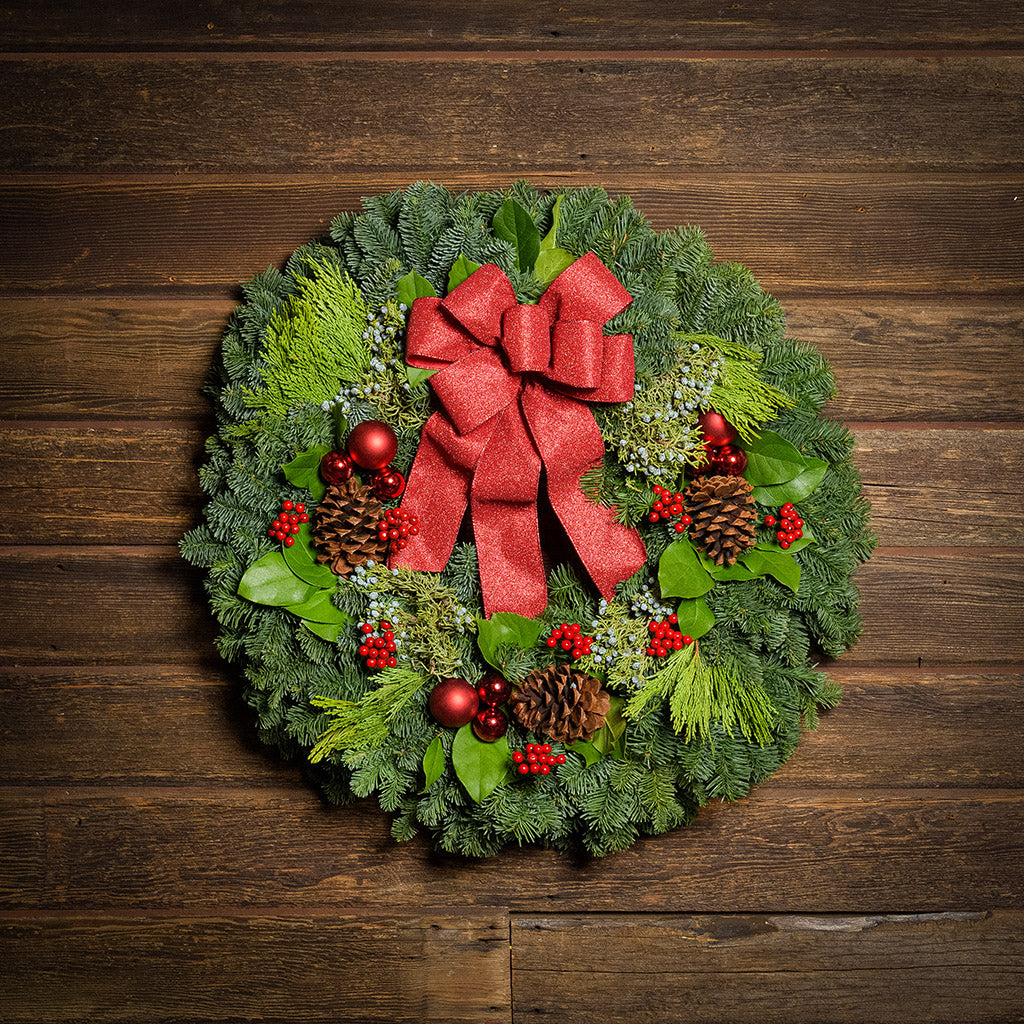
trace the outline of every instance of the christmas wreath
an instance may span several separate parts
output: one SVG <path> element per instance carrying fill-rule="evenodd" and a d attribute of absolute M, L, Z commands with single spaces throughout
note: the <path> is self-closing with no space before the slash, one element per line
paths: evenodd
<path fill-rule="evenodd" d="M 818 415 L 835 387 L 830 369 L 813 348 L 785 336 L 782 310 L 741 265 L 715 262 L 699 229 L 655 232 L 626 196 L 613 200 L 599 188 L 543 193 L 521 183 L 507 190 L 458 194 L 423 183 L 365 200 L 363 212 L 339 215 L 329 234 L 243 285 L 244 302 L 232 315 L 209 391 L 218 417 L 200 472 L 206 519 L 181 542 L 184 558 L 202 568 L 224 658 L 240 663 L 261 738 L 302 759 L 333 802 L 376 795 L 399 841 L 424 828 L 442 850 L 484 857 L 513 841 L 604 854 L 685 823 L 711 798 L 737 799 L 777 769 L 840 693 L 814 661 L 843 652 L 860 630 L 853 573 L 874 547 L 847 428 Z"/>

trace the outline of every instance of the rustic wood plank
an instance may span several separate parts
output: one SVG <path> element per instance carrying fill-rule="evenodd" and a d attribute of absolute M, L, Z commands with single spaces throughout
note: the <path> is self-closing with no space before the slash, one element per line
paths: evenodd
<path fill-rule="evenodd" d="M 0 621 L 0 665 L 183 664 L 213 656 L 214 625 L 206 609 L 198 573 L 190 569 L 171 548 L 98 548 L 94 549 L 10 548 L 0 548 L 0 585 L 17 598 Z M 1018 627 L 1024 587 L 1024 551 L 1012 549 L 899 549 L 880 550 L 858 573 L 866 632 L 843 662 L 855 665 L 917 666 L 1006 664 L 1024 660 L 1024 635 Z"/>
<path fill-rule="evenodd" d="M 665 173 L 538 173 L 532 168 L 470 174 L 411 165 L 405 173 L 239 182 L 235 179 L 197 182 L 21 181 L 0 187 L 0 232 L 9 238 L 8 257 L 0 267 L 0 288 L 16 292 L 210 292 L 220 298 L 238 294 L 233 284 L 285 259 L 297 246 L 325 233 L 336 213 L 359 208 L 359 197 L 399 188 L 418 177 L 435 177 L 453 189 L 501 187 L 514 177 L 530 177 L 540 188 L 604 184 L 613 193 L 629 193 L 658 230 L 689 223 L 702 225 L 719 258 L 746 263 L 766 289 L 788 295 L 862 291 L 931 294 L 1021 293 L 1021 239 L 1024 234 L 1024 184 L 1019 177 L 982 177 L 897 175 L 686 175 L 683 181 Z"/>
<path fill-rule="evenodd" d="M 599 1020 L 603 1022 L 719 1021 L 791 1024 L 826 1020 L 833 1024 L 910 1024 L 1008 1021 L 1017 1018 L 1024 981 L 1023 914 L 1012 911 L 856 917 L 720 915 L 572 915 L 515 917 L 512 922 L 514 1012 L 518 1018 L 572 1024 Z"/>
<path fill-rule="evenodd" d="M 341 808 L 328 808 L 314 792 L 298 784 L 283 790 L 12 789 L 0 791 L 0 858 L 13 869 L 0 876 L 0 905 L 7 907 L 204 907 L 243 903 L 255 906 L 505 906 L 531 914 L 541 905 L 547 911 L 841 913 L 960 911 L 993 907 L 1024 908 L 1018 868 L 1024 853 L 1024 800 L 1019 790 L 796 790 L 767 783 L 736 805 L 709 805 L 692 824 L 669 835 L 647 840 L 619 855 L 584 862 L 550 851 L 512 850 L 483 862 L 437 856 L 422 839 L 396 845 L 390 838 L 388 818 L 365 801 Z M 44 864 L 35 837 L 42 812 L 45 832 Z"/>
<path fill-rule="evenodd" d="M 231 668 L 195 666 L 9 668 L 0 670 L 0 778 L 8 785 L 135 785 L 275 787 L 300 780 L 299 769 L 256 741 L 251 712 L 238 697 L 239 682 Z M 839 663 L 828 674 L 844 688 L 841 708 L 823 716 L 817 730 L 806 733 L 799 749 L 772 782 L 773 787 L 824 789 L 858 787 L 1024 788 L 1024 762 L 1019 753 L 1019 738 L 1024 732 L 1024 673 L 1003 669 L 932 672 L 848 668 Z"/>
<path fill-rule="evenodd" d="M 181 424 L 141 423 L 0 421 L 0 462 L 8 471 L 0 486 L 0 543 L 85 544 L 173 544 L 198 520 L 201 501 L 195 469 L 201 461 L 204 432 Z M 1020 457 L 1024 436 L 1021 429 L 900 427 L 857 427 L 855 460 L 872 504 L 873 527 L 883 545 L 1024 545 L 1024 477 Z M 23 518 L 27 480 L 48 499 L 30 519 Z M 973 472 L 965 478 L 964 465 L 972 465 Z"/>
<path fill-rule="evenodd" d="M 852 17 L 810 0 L 765 8 L 730 7 L 719 10 L 692 1 L 668 5 L 652 0 L 634 0 L 627 6 L 608 0 L 559 6 L 528 0 L 513 5 L 452 0 L 443 6 L 354 3 L 340 6 L 325 20 L 322 7 L 307 0 L 267 0 L 255 7 L 213 2 L 194 9 L 144 1 L 127 6 L 108 0 L 91 3 L 67 3 L 47 11 L 26 0 L 14 0 L 4 6 L 8 16 L 0 33 L 0 49 L 10 51 L 236 50 L 240 51 L 423 50 L 684 49 L 796 49 L 1006 47 L 1024 44 L 1024 31 L 1018 11 L 999 0 L 977 0 L 967 13 L 961 0 L 898 0 L 881 8 L 871 4 L 860 5 Z"/>
<path fill-rule="evenodd" d="M 507 911 L 499 910 L 416 910 L 264 915 L 229 912 L 212 917 L 123 915 L 0 917 L 0 943 L 7 965 L 4 999 L 4 1021 L 72 1021 L 125 1022 L 178 1021 L 353 1022 L 389 1021 L 489 1024 L 511 1021 Z"/>
<path fill-rule="evenodd" d="M 503 176 L 525 169 L 657 171 L 813 170 L 1018 171 L 1022 138 L 1005 128 L 1024 119 L 1024 66 L 1010 55 L 887 56 L 869 60 L 836 56 L 730 59 L 656 55 L 496 55 L 461 61 L 443 53 L 431 56 L 335 56 L 266 59 L 198 57 L 12 58 L 4 62 L 7 125 L 0 169 L 17 172 L 291 172 L 294 168 L 338 174 L 371 166 L 390 169 L 430 168 L 432 174 L 469 165 Z M 566 118 L 566 97 L 572 97 L 572 117 Z M 538 125 L 558 125 L 558 131 L 538 131 Z"/>
<path fill-rule="evenodd" d="M 0 402 L 8 419 L 81 417 L 203 420 L 211 409 L 200 391 L 234 302 L 225 298 L 130 298 L 0 297 L 0 346 L 5 356 L 0 378 Z M 790 333 L 816 345 L 835 369 L 840 393 L 828 408 L 832 417 L 865 421 L 1018 421 L 1024 406 L 1024 361 L 1021 357 L 1024 315 L 1014 300 L 961 300 L 839 296 L 827 298 L 800 296 L 784 299 Z"/>

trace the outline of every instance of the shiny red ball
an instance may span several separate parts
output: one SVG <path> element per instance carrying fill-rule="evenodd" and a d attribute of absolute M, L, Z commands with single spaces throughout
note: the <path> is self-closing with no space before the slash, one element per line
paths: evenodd
<path fill-rule="evenodd" d="M 738 439 L 738 434 L 735 428 L 723 416 L 711 410 L 698 415 L 698 423 L 702 430 L 705 440 L 711 445 L 720 447 L 731 444 Z"/>
<path fill-rule="evenodd" d="M 437 684 L 431 693 L 429 699 L 429 708 L 435 719 L 442 725 L 453 728 L 459 728 L 473 720 L 479 709 L 479 699 L 475 688 L 466 680 L 459 678 L 448 678 Z"/>
<path fill-rule="evenodd" d="M 370 470 L 381 470 L 389 465 L 397 452 L 397 436 L 391 427 L 382 421 L 370 420 L 359 424 L 350 432 L 347 443 L 349 456 L 359 467 Z"/>
<path fill-rule="evenodd" d="M 713 465 L 718 473 L 729 476 L 740 476 L 746 470 L 748 462 L 747 457 L 744 451 L 731 445 L 727 445 L 718 449 L 713 460 Z"/>
<path fill-rule="evenodd" d="M 503 677 L 495 673 L 486 675 L 477 688 L 478 697 L 483 705 L 501 705 L 507 702 L 511 694 L 511 684 Z"/>
<path fill-rule="evenodd" d="M 382 500 L 391 500 L 400 496 L 404 492 L 406 484 L 405 477 L 391 466 L 374 473 L 371 481 L 371 485 L 374 495 Z"/>
<path fill-rule="evenodd" d="M 472 728 L 475 735 L 484 742 L 494 742 L 504 736 L 508 727 L 508 720 L 504 713 L 496 707 L 488 707 L 479 711 L 474 717 Z"/>
<path fill-rule="evenodd" d="M 320 473 L 322 477 L 328 484 L 335 485 L 343 484 L 353 475 L 354 469 L 353 462 L 346 453 L 332 451 L 323 456 L 320 465 Z"/>

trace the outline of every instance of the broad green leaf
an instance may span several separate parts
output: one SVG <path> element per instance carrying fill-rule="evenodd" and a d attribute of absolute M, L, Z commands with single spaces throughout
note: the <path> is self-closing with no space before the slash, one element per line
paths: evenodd
<path fill-rule="evenodd" d="M 540 250 L 540 234 L 529 213 L 516 201 L 510 198 L 504 202 L 495 215 L 493 221 L 493 228 L 496 236 L 514 245 L 516 252 L 517 267 L 524 272 L 533 268 Z"/>
<path fill-rule="evenodd" d="M 775 541 L 767 542 L 757 545 L 760 547 L 767 550 L 781 551 L 786 550 L 791 553 L 801 550 L 810 544 L 817 542 L 809 526 L 805 524 L 802 528 L 802 536 L 792 543 L 790 545 L 788 549 L 782 549 L 780 544 Z"/>
<path fill-rule="evenodd" d="M 730 566 L 716 564 L 705 551 L 698 551 L 698 558 L 702 566 L 716 581 L 725 582 L 742 582 L 755 578 L 757 574 L 753 573 L 740 562 L 735 562 Z"/>
<path fill-rule="evenodd" d="M 410 310 L 416 298 L 425 297 L 436 297 L 436 291 L 430 282 L 414 271 L 411 271 L 398 280 L 396 287 L 397 297 L 400 303 L 404 303 Z"/>
<path fill-rule="evenodd" d="M 411 386 L 415 387 L 429 379 L 438 370 L 406 366 L 406 371 L 407 377 Z"/>
<path fill-rule="evenodd" d="M 602 754 L 591 741 L 580 740 L 570 744 L 566 744 L 565 749 L 581 756 L 584 760 L 586 765 L 589 766 L 602 759 Z"/>
<path fill-rule="evenodd" d="M 607 727 L 603 725 L 593 736 L 591 742 L 595 750 L 602 756 L 606 756 L 610 754 L 615 744 L 615 739 L 611 734 Z"/>
<path fill-rule="evenodd" d="M 446 761 L 442 739 L 439 734 L 429 745 L 424 755 L 422 763 L 425 777 L 425 782 L 422 792 L 426 792 L 430 787 L 443 773 Z"/>
<path fill-rule="evenodd" d="M 684 636 L 689 635 L 695 640 L 701 638 L 713 627 L 715 620 L 703 597 L 699 597 L 682 601 L 677 608 L 678 629 Z"/>
<path fill-rule="evenodd" d="M 503 736 L 493 743 L 482 742 L 473 733 L 471 723 L 459 728 L 454 738 L 452 750 L 452 763 L 457 776 L 474 802 L 481 802 L 505 780 L 510 760 L 507 738 Z"/>
<path fill-rule="evenodd" d="M 828 462 L 814 458 L 807 458 L 805 462 L 806 468 L 792 479 L 784 483 L 767 486 L 755 487 L 753 491 L 754 500 L 760 504 L 771 507 L 781 506 L 787 502 L 796 502 L 808 497 L 819 485 L 823 479 L 828 468 Z"/>
<path fill-rule="evenodd" d="M 274 551 L 264 556 L 247 569 L 240 582 L 237 591 L 240 596 L 256 603 L 274 606 L 282 606 L 299 603 L 305 600 L 315 592 L 314 588 L 296 576 L 289 567 L 280 551 Z"/>
<path fill-rule="evenodd" d="M 448 281 L 448 293 L 452 291 L 460 284 L 473 274 L 476 270 L 480 269 L 481 265 L 467 258 L 464 254 L 460 254 L 450 270 Z"/>
<path fill-rule="evenodd" d="M 500 672 L 503 666 L 497 662 L 496 652 L 501 644 L 512 643 L 525 650 L 529 650 L 537 643 L 542 627 L 538 621 L 512 613 L 494 613 L 490 619 L 478 618 L 478 645 L 484 659 Z"/>
<path fill-rule="evenodd" d="M 300 603 L 285 605 L 286 609 L 303 619 L 320 623 L 336 623 L 340 625 L 348 622 L 348 616 L 334 605 L 330 600 L 331 590 L 322 589 L 314 592 L 311 597 Z"/>
<path fill-rule="evenodd" d="M 713 588 L 715 581 L 702 565 L 689 541 L 680 540 L 672 543 L 660 557 L 658 577 L 662 597 L 692 598 L 701 596 Z"/>
<path fill-rule="evenodd" d="M 321 623 L 307 620 L 303 620 L 302 625 L 311 632 L 325 640 L 331 642 L 337 642 L 345 623 Z"/>
<path fill-rule="evenodd" d="M 800 575 L 800 567 L 789 551 L 767 549 L 760 547 L 754 547 L 740 556 L 740 560 L 753 572 L 758 576 L 770 575 L 796 593 L 799 587 Z"/>
<path fill-rule="evenodd" d="M 769 430 L 762 430 L 758 439 L 746 445 L 745 450 L 748 460 L 748 467 L 744 474 L 748 482 L 757 487 L 779 484 L 792 480 L 805 470 L 807 463 L 796 447 L 779 435 Z"/>
<path fill-rule="evenodd" d="M 610 708 L 606 718 L 604 728 L 608 729 L 613 739 L 616 739 L 623 734 L 627 726 L 627 722 L 623 716 L 622 711 L 625 705 L 625 699 L 616 695 L 612 695 L 610 701 Z"/>
<path fill-rule="evenodd" d="M 552 282 L 575 261 L 576 257 L 565 249 L 557 248 L 543 251 L 538 255 L 534 267 L 534 274 L 541 283 L 548 284 Z"/>
<path fill-rule="evenodd" d="M 295 486 L 305 488 L 310 491 L 315 501 L 320 499 L 326 491 L 325 485 L 319 475 L 319 466 L 323 456 L 331 450 L 327 445 L 317 445 L 299 454 L 291 461 L 283 465 L 282 469 L 286 479 Z"/>
<path fill-rule="evenodd" d="M 292 547 L 283 547 L 282 551 L 286 563 L 293 573 L 306 583 L 318 588 L 328 588 L 332 590 L 336 587 L 338 578 L 327 564 L 317 564 L 315 560 L 316 551 L 312 544 L 310 526 L 309 522 L 300 525 L 300 533 L 294 537 L 295 542 Z"/>
<path fill-rule="evenodd" d="M 541 254 L 546 251 L 557 249 L 557 243 L 556 236 L 561 220 L 561 207 L 564 196 L 563 194 L 558 194 L 552 208 L 552 220 L 551 227 L 540 243 Z"/>

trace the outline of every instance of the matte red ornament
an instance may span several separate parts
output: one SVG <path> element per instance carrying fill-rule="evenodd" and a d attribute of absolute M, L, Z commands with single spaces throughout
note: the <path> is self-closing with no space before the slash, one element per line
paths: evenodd
<path fill-rule="evenodd" d="M 347 454 L 336 451 L 332 451 L 323 456 L 320 465 L 320 473 L 322 477 L 328 484 L 335 485 L 343 484 L 353 475 L 354 469 L 353 463 Z"/>
<path fill-rule="evenodd" d="M 698 421 L 706 441 L 713 446 L 719 447 L 731 444 L 738 439 L 738 434 L 735 428 L 722 416 L 711 409 L 698 416 Z"/>
<path fill-rule="evenodd" d="M 359 424 L 350 432 L 347 443 L 349 456 L 359 467 L 370 470 L 381 470 L 389 465 L 397 452 L 397 437 L 393 429 L 387 424 L 377 420 L 369 420 Z"/>
<path fill-rule="evenodd" d="M 472 728 L 475 735 L 484 742 L 494 742 L 504 736 L 507 730 L 508 722 L 506 715 L 499 708 L 491 706 L 481 710 L 474 716 Z"/>
<path fill-rule="evenodd" d="M 447 727 L 456 728 L 462 727 L 472 721 L 479 711 L 479 700 L 476 689 L 466 680 L 459 678 L 448 678 L 437 684 L 431 693 L 429 699 L 429 707 L 432 714 L 439 723 Z"/>
<path fill-rule="evenodd" d="M 478 697 L 483 705 L 498 705 L 505 704 L 511 695 L 511 685 L 505 678 L 495 673 L 486 675 L 477 688 Z"/>
<path fill-rule="evenodd" d="M 371 481 L 371 485 L 374 495 L 384 501 L 391 500 L 401 496 L 405 489 L 406 483 L 404 476 L 392 467 L 390 466 L 374 473 Z"/>

